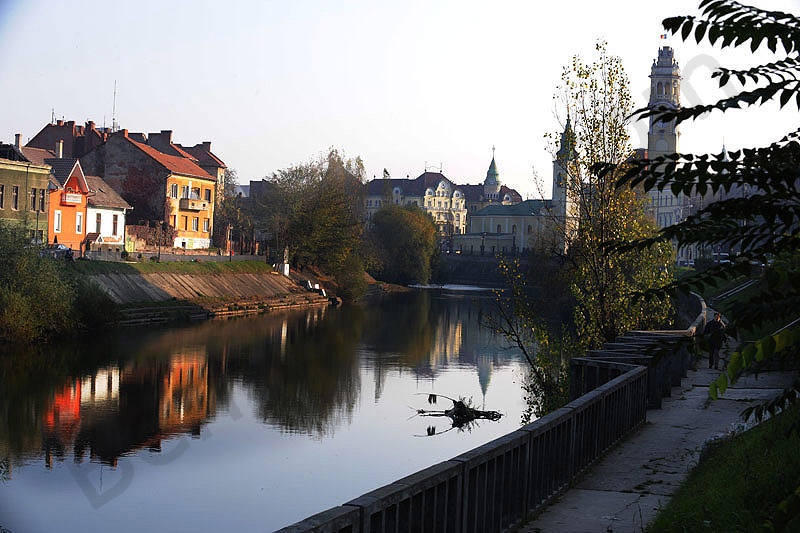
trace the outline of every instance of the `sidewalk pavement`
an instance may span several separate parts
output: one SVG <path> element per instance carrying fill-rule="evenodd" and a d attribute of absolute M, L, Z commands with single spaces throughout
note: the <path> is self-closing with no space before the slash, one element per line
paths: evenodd
<path fill-rule="evenodd" d="M 774 397 L 794 381 L 797 372 L 763 372 L 756 376 L 744 376 L 718 400 L 712 402 L 708 396 L 708 386 L 721 372 L 707 368 L 707 361 L 701 358 L 696 371 L 690 371 L 679 387 L 673 387 L 669 398 L 664 398 L 661 410 L 648 410 L 646 422 L 614 447 L 539 515 L 517 530 L 526 533 L 576 532 L 599 533 L 641 532 L 656 516 L 659 510 L 664 507 L 698 461 L 704 445 L 711 441 L 746 427 L 740 415 L 745 408 Z"/>

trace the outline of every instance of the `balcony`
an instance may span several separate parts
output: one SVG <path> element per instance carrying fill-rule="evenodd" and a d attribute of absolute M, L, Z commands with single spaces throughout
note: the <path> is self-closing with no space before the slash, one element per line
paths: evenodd
<path fill-rule="evenodd" d="M 209 202 L 203 200 L 191 198 L 181 198 L 179 201 L 179 209 L 183 211 L 194 211 L 196 212 L 207 211 L 209 207 Z"/>

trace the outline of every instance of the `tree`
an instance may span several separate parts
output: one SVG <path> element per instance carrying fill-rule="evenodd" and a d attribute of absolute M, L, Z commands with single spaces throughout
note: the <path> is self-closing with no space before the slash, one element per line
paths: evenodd
<path fill-rule="evenodd" d="M 664 325 L 672 310 L 665 300 L 632 303 L 634 293 L 667 283 L 672 261 L 670 244 L 658 243 L 642 251 L 609 253 L 605 245 L 610 242 L 628 242 L 655 234 L 657 228 L 644 212 L 645 197 L 634 189 L 616 189 L 616 181 L 635 157 L 629 141 L 628 127 L 632 106 L 627 77 L 619 57 L 608 55 L 605 42 L 599 42 L 596 47 L 598 58 L 589 65 L 578 56 L 563 70 L 560 90 L 566 109 L 567 121 L 565 131 L 557 144 L 559 164 L 563 171 L 562 184 L 566 198 L 577 208 L 577 227 L 574 232 L 564 228 L 572 291 L 575 298 L 575 328 L 582 345 L 592 349 L 628 330 Z M 613 170 L 601 173 L 593 171 L 599 163 L 610 164 Z"/>
<path fill-rule="evenodd" d="M 437 232 L 435 223 L 430 215 L 417 206 L 399 206 L 390 204 L 377 211 L 372 218 L 368 239 L 376 251 L 377 261 L 374 275 L 382 280 L 401 284 L 415 283 L 426 284 L 431 280 L 431 261 L 437 250 Z"/>
<path fill-rule="evenodd" d="M 303 269 L 307 266 L 315 266 L 338 278 L 356 280 L 355 271 L 363 274 L 363 263 L 360 259 L 359 249 L 363 233 L 364 208 L 363 189 L 364 166 L 360 158 L 348 159 L 336 149 L 331 148 L 327 154 L 309 162 L 277 171 L 269 179 L 269 193 L 258 199 L 253 207 L 253 214 L 257 225 L 261 225 L 274 235 L 278 244 L 289 248 L 291 261 L 295 268 Z"/>
<path fill-rule="evenodd" d="M 722 263 L 648 293 L 657 297 L 687 290 L 702 290 L 754 274 L 761 264 L 767 267 L 761 279 L 762 290 L 745 295 L 731 310 L 729 329 L 732 333 L 755 332 L 766 327 L 771 333 L 739 345 L 731 357 L 727 368 L 710 388 L 712 398 L 720 394 L 746 370 L 752 370 L 771 362 L 797 362 L 800 351 L 800 256 L 800 130 L 794 130 L 766 146 L 716 154 L 671 154 L 638 163 L 620 179 L 620 186 L 662 190 L 668 188 L 674 193 L 705 194 L 707 190 L 729 192 L 737 187 L 751 192 L 747 197 L 733 197 L 707 205 L 681 223 L 663 229 L 656 236 L 642 240 L 627 248 L 635 250 L 660 242 L 676 241 L 679 246 L 722 247 L 741 251 L 730 263 Z M 790 14 L 747 6 L 731 0 L 704 0 L 700 3 L 701 17 L 683 16 L 664 19 L 664 28 L 686 40 L 706 41 L 712 45 L 720 43 L 723 48 L 746 46 L 753 52 L 764 47 L 779 57 L 773 61 L 745 69 L 719 68 L 713 75 L 722 87 L 736 79 L 743 88 L 714 103 L 673 110 L 637 110 L 637 116 L 680 123 L 716 111 L 726 112 L 775 101 L 781 107 L 800 104 L 800 19 Z M 799 488 L 784 502 L 767 527 L 779 529 L 798 513 Z M 757 416 L 797 405 L 800 382 L 777 399 L 754 410 Z"/>
<path fill-rule="evenodd" d="M 213 241 L 220 249 L 225 248 L 230 238 L 229 227 L 238 233 L 247 230 L 252 231 L 252 223 L 246 213 L 243 213 L 241 203 L 236 193 L 236 188 L 238 184 L 238 173 L 236 169 L 225 168 L 223 180 L 218 184 L 214 217 L 213 232 Z"/>

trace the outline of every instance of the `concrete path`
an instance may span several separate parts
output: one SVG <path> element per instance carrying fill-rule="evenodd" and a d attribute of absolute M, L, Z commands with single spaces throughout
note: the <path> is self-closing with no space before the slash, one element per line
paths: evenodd
<path fill-rule="evenodd" d="M 794 381 L 796 373 L 770 372 L 744 378 L 726 392 L 722 399 L 715 401 L 708 400 L 708 385 L 721 371 L 707 369 L 707 359 L 698 361 L 699 369 L 682 380 L 681 387 L 672 387 L 671 398 L 664 398 L 662 410 L 647 410 L 647 420 L 640 429 L 626 438 L 595 464 L 565 493 L 539 515 L 519 530 L 523 532 L 579 532 L 602 533 L 641 532 L 665 505 L 698 461 L 704 445 L 712 440 L 746 428 L 739 415 L 746 407 L 775 396 Z"/>

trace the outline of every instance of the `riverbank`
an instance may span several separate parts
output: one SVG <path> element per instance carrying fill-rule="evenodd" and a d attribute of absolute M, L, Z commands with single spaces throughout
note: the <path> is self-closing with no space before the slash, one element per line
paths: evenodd
<path fill-rule="evenodd" d="M 313 287 L 320 282 L 308 276 L 283 276 L 264 263 L 258 262 L 212 263 L 195 262 L 189 263 L 143 263 L 97 262 L 75 262 L 77 269 L 107 294 L 116 305 L 121 315 L 119 324 L 133 325 L 174 320 L 195 320 L 227 316 L 239 316 L 261 313 L 276 309 L 295 308 L 331 304 L 331 298 L 326 292 L 306 289 L 308 280 Z"/>

